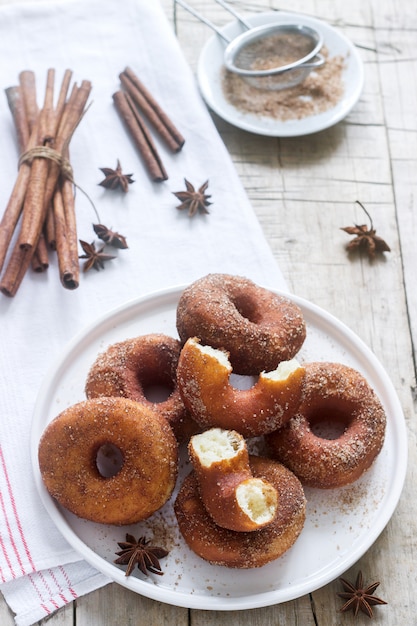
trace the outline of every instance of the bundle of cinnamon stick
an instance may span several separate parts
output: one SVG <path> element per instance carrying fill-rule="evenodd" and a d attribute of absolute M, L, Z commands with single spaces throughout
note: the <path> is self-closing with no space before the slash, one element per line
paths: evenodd
<path fill-rule="evenodd" d="M 57 250 L 60 278 L 64 288 L 75 289 L 79 283 L 78 243 L 74 205 L 74 184 L 69 157 L 69 146 L 71 138 L 85 111 L 91 88 L 90 81 L 82 81 L 80 86 L 73 84 L 71 91 L 72 70 L 65 70 L 55 105 L 55 69 L 48 69 L 43 105 L 38 109 L 35 76 L 29 69 L 20 73 L 18 85 L 6 88 L 6 95 L 16 129 L 20 153 L 18 174 L 0 225 L 0 273 L 5 268 L 0 280 L 0 291 L 7 296 L 15 295 L 29 267 L 41 272 L 48 267 L 48 247 Z"/>
<path fill-rule="evenodd" d="M 123 89 L 113 93 L 113 101 L 136 147 L 141 155 L 146 169 L 154 182 L 161 182 L 168 179 L 168 175 L 145 121 L 147 120 L 171 152 L 179 152 L 186 141 L 175 125 L 131 68 L 127 67 L 119 76 Z"/>

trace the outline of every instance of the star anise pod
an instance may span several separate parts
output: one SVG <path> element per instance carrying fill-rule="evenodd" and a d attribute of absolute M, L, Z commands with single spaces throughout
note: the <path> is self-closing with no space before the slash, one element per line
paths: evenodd
<path fill-rule="evenodd" d="M 340 597 L 346 600 L 345 604 L 341 607 L 340 612 L 346 612 L 352 610 L 354 613 L 355 618 L 359 611 L 365 613 L 369 618 L 373 618 L 373 613 L 372 606 L 377 605 L 384 605 L 388 603 L 372 594 L 381 583 L 375 582 L 365 587 L 364 588 L 362 572 L 360 571 L 357 576 L 356 581 L 354 585 L 350 582 L 343 578 L 339 578 L 345 591 L 337 594 Z"/>
<path fill-rule="evenodd" d="M 127 532 L 125 542 L 118 542 L 118 546 L 122 549 L 115 553 L 120 557 L 114 561 L 117 564 L 127 565 L 126 576 L 131 574 L 136 564 L 142 573 L 146 575 L 148 571 L 155 574 L 163 575 L 159 561 L 158 560 L 168 555 L 168 551 L 161 547 L 149 545 L 149 541 L 142 536 L 137 540 Z"/>
<path fill-rule="evenodd" d="M 134 182 L 132 179 L 133 174 L 123 174 L 119 159 L 117 163 L 116 169 L 106 168 L 99 168 L 105 176 L 105 179 L 99 183 L 99 185 L 112 190 L 116 189 L 120 187 L 125 193 L 128 192 L 128 186 Z"/>
<path fill-rule="evenodd" d="M 355 249 L 364 249 L 370 258 L 375 258 L 376 253 L 389 252 L 390 248 L 386 242 L 380 237 L 376 235 L 376 231 L 373 227 L 372 219 L 365 207 L 358 201 L 357 202 L 365 212 L 370 221 L 370 228 L 366 225 L 355 225 L 351 227 L 340 228 L 351 235 L 355 235 L 355 238 L 349 242 L 346 247 L 349 252 Z"/>
<path fill-rule="evenodd" d="M 103 252 L 105 246 L 97 250 L 96 250 L 94 242 L 90 244 L 84 241 L 79 240 L 85 254 L 79 256 L 80 259 L 87 259 L 83 267 L 83 271 L 85 272 L 93 268 L 97 270 L 104 269 L 104 262 L 115 258 L 115 256 L 109 255 Z"/>
<path fill-rule="evenodd" d="M 175 208 L 180 210 L 187 209 L 190 217 L 194 216 L 199 211 L 204 214 L 209 214 L 207 207 L 213 204 L 207 200 L 212 196 L 205 193 L 209 184 L 208 179 L 197 191 L 195 188 L 187 179 L 184 179 L 186 187 L 186 191 L 172 192 L 182 203 Z"/>
<path fill-rule="evenodd" d="M 116 248 L 123 249 L 128 248 L 127 242 L 124 236 L 108 228 L 102 224 L 93 224 L 93 228 L 98 237 L 107 244 Z"/>

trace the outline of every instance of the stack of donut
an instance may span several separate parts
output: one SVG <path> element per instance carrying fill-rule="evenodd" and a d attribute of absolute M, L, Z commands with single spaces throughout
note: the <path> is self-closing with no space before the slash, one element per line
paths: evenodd
<path fill-rule="evenodd" d="M 306 501 L 301 483 L 294 474 L 277 461 L 256 456 L 249 456 L 244 437 L 235 431 L 213 428 L 192 437 L 189 446 L 190 456 L 194 469 L 184 480 L 175 501 L 174 508 L 180 530 L 188 546 L 199 556 L 212 564 L 242 569 L 258 567 L 278 558 L 292 546 L 300 534 L 305 522 Z"/>
<path fill-rule="evenodd" d="M 273 293 L 243 277 L 211 273 L 191 284 L 182 294 L 178 303 L 176 322 L 179 339 L 156 333 L 133 338 L 109 346 L 92 364 L 85 383 L 86 400 L 66 409 L 47 426 L 39 444 L 39 462 L 44 485 L 59 503 L 80 517 L 107 524 L 132 524 L 154 515 L 173 495 L 178 473 L 178 446 L 186 444 L 193 469 L 180 485 L 174 504 L 178 525 L 186 543 L 197 555 L 211 563 L 236 568 L 258 567 L 282 555 L 296 540 L 304 525 L 306 504 L 303 487 L 336 488 L 357 480 L 370 466 L 383 446 L 386 416 L 378 398 L 360 372 L 339 363 L 301 363 L 297 357 L 306 337 L 306 326 L 301 309 L 288 298 Z M 99 468 L 98 453 L 109 456 L 112 449 L 120 453 L 117 469 L 106 476 Z M 267 457 L 249 455 L 246 440 L 255 437 L 265 440 Z M 232 382 L 232 374 L 256 378 L 250 388 L 238 389 Z M 167 391 L 161 402 L 149 399 L 149 387 L 162 386 Z M 331 436 L 320 431 L 333 423 Z"/>
<path fill-rule="evenodd" d="M 177 377 L 183 402 L 202 429 L 215 426 L 237 430 L 245 437 L 264 436 L 269 456 L 281 462 L 295 474 L 305 486 L 320 488 L 331 488 L 343 486 L 356 480 L 369 468 L 380 451 L 384 442 L 386 417 L 382 404 L 364 377 L 357 371 L 343 364 L 327 362 L 298 363 L 296 357 L 306 337 L 306 328 L 302 313 L 298 306 L 285 297 L 275 295 L 244 278 L 214 274 L 203 278 L 188 287 L 181 296 L 177 310 L 177 329 L 184 345 L 178 362 Z M 247 391 L 239 390 L 230 385 L 231 372 L 257 376 L 257 383 Z M 324 425 L 330 426 L 333 432 L 329 435 L 319 431 Z"/>

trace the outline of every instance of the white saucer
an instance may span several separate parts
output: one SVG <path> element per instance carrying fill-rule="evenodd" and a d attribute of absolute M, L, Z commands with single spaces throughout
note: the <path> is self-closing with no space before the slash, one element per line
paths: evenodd
<path fill-rule="evenodd" d="M 301 14 L 277 11 L 252 16 L 247 20 L 254 26 L 270 23 L 298 23 L 312 27 L 324 36 L 324 45 L 329 53 L 329 57 L 342 56 L 345 60 L 345 67 L 343 71 L 344 95 L 335 106 L 319 114 L 301 118 L 283 121 L 270 117 L 243 112 L 231 104 L 225 97 L 222 87 L 222 73 L 225 44 L 217 34 L 210 38 L 203 48 L 198 62 L 197 77 L 201 92 L 206 103 L 214 112 L 226 121 L 239 128 L 261 135 L 276 137 L 290 137 L 306 135 L 331 127 L 347 116 L 360 97 L 363 88 L 364 74 L 362 61 L 354 44 L 337 30 L 323 21 Z M 220 30 L 229 40 L 242 32 L 242 28 L 236 20 Z"/>
<path fill-rule="evenodd" d="M 373 354 L 354 333 L 335 318 L 307 301 L 290 296 L 302 309 L 307 325 L 307 338 L 300 353 L 300 361 L 327 360 L 342 362 L 361 371 L 379 396 L 387 413 L 387 431 L 383 449 L 371 468 L 354 485 L 332 490 L 306 489 L 307 503 L 307 519 L 301 534 L 293 547 L 280 558 L 256 570 L 237 570 L 211 565 L 192 553 L 180 535 L 173 510 L 173 498 L 148 520 L 128 527 L 101 525 L 77 518 L 62 508 L 49 496 L 42 482 L 37 455 L 39 440 L 47 424 L 63 409 L 85 398 L 84 387 L 87 373 L 98 354 L 113 343 L 146 333 L 160 332 L 176 337 L 176 309 L 183 287 L 149 295 L 130 302 L 100 318 L 73 339 L 49 372 L 39 393 L 32 421 L 31 452 L 35 481 L 46 510 L 64 537 L 79 555 L 112 580 L 141 595 L 166 603 L 190 608 L 231 611 L 267 606 L 291 600 L 311 592 L 338 577 L 361 557 L 377 538 L 394 512 L 403 486 L 407 463 L 407 438 L 404 418 L 397 395 L 385 371 Z M 126 531 L 137 537 L 144 536 L 169 550 L 169 555 L 160 562 L 165 575 L 144 577 L 137 569 L 126 578 L 124 569 L 114 564 L 117 542 L 124 541 Z M 180 465 L 178 486 L 190 469 L 184 449 Z"/>

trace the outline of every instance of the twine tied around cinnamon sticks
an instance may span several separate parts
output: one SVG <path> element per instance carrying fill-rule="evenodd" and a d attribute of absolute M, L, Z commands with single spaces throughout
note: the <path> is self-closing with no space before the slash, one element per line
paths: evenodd
<path fill-rule="evenodd" d="M 35 271 L 43 271 L 48 265 L 47 248 L 56 249 L 61 282 L 65 288 L 75 289 L 79 283 L 78 243 L 75 210 L 73 173 L 69 160 L 69 144 L 74 132 L 83 116 L 91 90 L 91 81 L 83 80 L 80 85 L 74 84 L 69 92 L 72 75 L 72 70 L 65 70 L 56 104 L 54 105 L 55 69 L 48 69 L 43 106 L 39 109 L 37 103 L 35 74 L 28 69 L 19 74 L 19 84 L 6 89 L 6 95 L 15 125 L 20 153 L 18 173 L 12 192 L 0 223 L 0 272 L 3 268 L 10 247 L 10 255 L 0 282 L 0 291 L 7 296 L 15 295 L 28 268 L 32 265 Z"/>
<path fill-rule="evenodd" d="M 60 152 L 46 145 L 41 146 L 37 146 L 26 151 L 20 155 L 18 163 L 19 168 L 22 163 L 27 163 L 32 164 L 34 158 L 45 158 L 54 161 L 59 167 L 61 175 L 74 183 L 73 174 L 73 169 L 69 160 L 65 158 Z"/>
<path fill-rule="evenodd" d="M 74 178 L 74 172 L 70 160 L 54 149 L 45 145 L 43 146 L 38 146 L 27 151 L 20 155 L 18 163 L 19 168 L 22 163 L 32 163 L 34 158 L 43 158 L 52 160 L 58 165 L 61 177 L 68 180 L 73 186 L 83 193 L 91 205 L 99 221 L 100 221 L 99 215 L 94 203 L 91 198 L 85 190 L 77 184 Z M 50 239 L 49 243 L 53 249 L 56 249 L 56 241 L 51 241 Z"/>
<path fill-rule="evenodd" d="M 75 83 L 68 97 L 72 73 L 70 69 L 65 71 L 55 107 L 53 102 L 55 69 L 48 69 L 43 106 L 38 109 L 34 72 L 27 70 L 20 73 L 19 84 L 5 89 L 16 130 L 20 154 L 18 175 L 0 224 L 0 274 L 6 265 L 0 280 L 0 292 L 8 296 L 15 295 L 28 268 L 32 266 L 35 271 L 42 272 L 48 267 L 48 249 L 57 250 L 60 279 L 65 288 L 74 289 L 79 285 L 78 241 L 75 214 L 74 187 L 80 189 L 88 198 L 97 214 L 95 207 L 86 193 L 75 183 L 69 157 L 69 143 L 74 132 L 86 111 L 85 107 L 91 90 L 91 82 L 84 80 L 79 87 Z M 147 126 L 147 121 L 171 152 L 179 152 L 186 141 L 169 117 L 131 69 L 127 67 L 119 76 L 123 89 L 113 94 L 114 103 L 142 157 L 145 167 L 154 182 L 167 181 L 168 175 Z"/>

